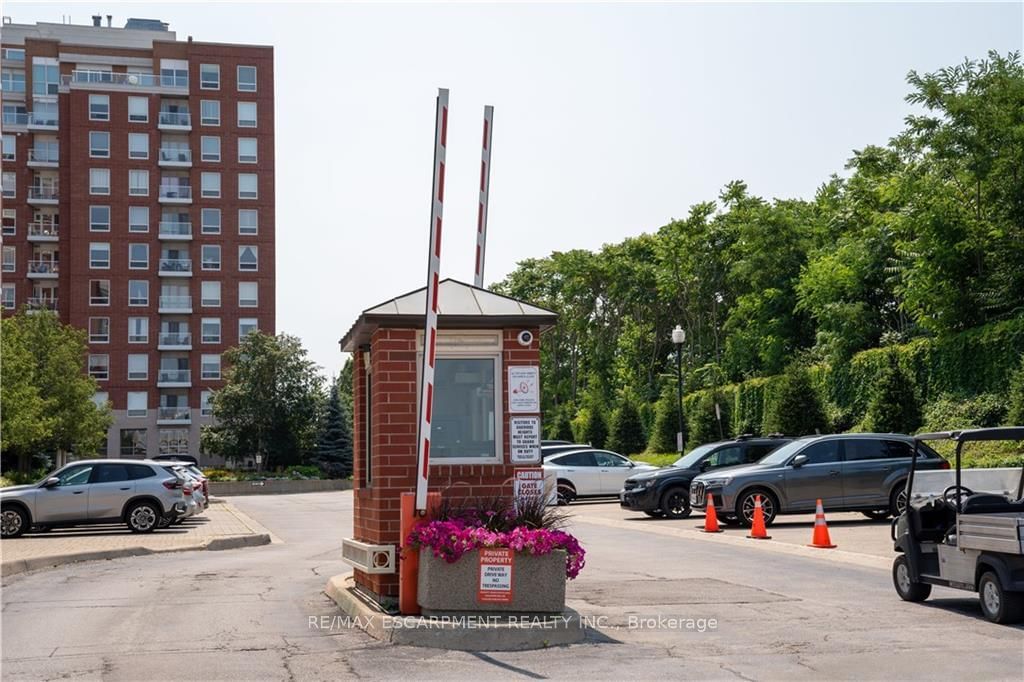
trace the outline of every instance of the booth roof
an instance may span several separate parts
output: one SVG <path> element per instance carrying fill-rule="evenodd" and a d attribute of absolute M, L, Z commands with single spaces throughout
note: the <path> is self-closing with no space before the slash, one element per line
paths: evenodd
<path fill-rule="evenodd" d="M 522 301 L 498 294 L 452 279 L 445 279 L 440 282 L 438 298 L 439 305 L 438 328 L 482 329 L 513 326 L 549 328 L 557 321 L 557 313 Z M 339 342 L 342 352 L 352 352 L 369 341 L 373 331 L 380 327 L 422 328 L 424 323 L 427 289 L 423 287 L 365 310 Z"/>

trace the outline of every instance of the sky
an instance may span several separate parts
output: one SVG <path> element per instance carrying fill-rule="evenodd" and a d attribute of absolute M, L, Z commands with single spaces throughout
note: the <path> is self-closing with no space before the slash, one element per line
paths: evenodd
<path fill-rule="evenodd" d="M 853 149 L 884 143 L 903 127 L 907 71 L 928 72 L 997 50 L 1004 53 L 1024 46 L 1023 2 L 992 3 L 432 3 L 120 3 L 116 2 L 54 3 L 5 1 L 2 13 L 20 24 L 40 21 L 89 23 L 91 14 L 112 14 L 117 27 L 129 17 L 159 18 L 183 39 L 274 45 L 275 50 L 277 330 L 298 336 L 327 376 L 336 374 L 345 360 L 336 343 L 364 309 L 426 284 L 435 97 L 440 86 L 451 90 L 441 275 L 472 282 L 483 106 L 495 106 L 486 281 L 498 282 L 522 260 L 576 248 L 592 249 L 659 228 L 700 201 L 714 200 L 725 183 L 742 178 L 753 193 L 769 198 L 810 198 L 831 173 L 841 173 Z"/>

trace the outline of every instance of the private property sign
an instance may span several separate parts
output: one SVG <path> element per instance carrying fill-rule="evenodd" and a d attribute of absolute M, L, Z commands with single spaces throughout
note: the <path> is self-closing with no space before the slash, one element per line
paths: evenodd
<path fill-rule="evenodd" d="M 477 599 L 478 603 L 511 603 L 513 595 L 514 550 L 510 548 L 479 548 L 479 583 Z"/>

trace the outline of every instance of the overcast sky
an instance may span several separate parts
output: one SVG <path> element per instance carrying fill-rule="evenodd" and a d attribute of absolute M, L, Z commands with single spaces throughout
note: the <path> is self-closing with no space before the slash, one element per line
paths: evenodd
<path fill-rule="evenodd" d="M 523 259 L 575 248 L 593 248 L 660 227 L 696 202 L 715 198 L 726 181 L 743 178 L 754 193 L 768 197 L 809 197 L 832 172 L 840 172 L 852 149 L 883 142 L 900 130 L 907 111 L 905 76 L 909 70 L 930 71 L 996 50 L 1020 50 L 1024 41 L 1022 3 L 648 4 L 571 4 L 115 3 L 4 2 L 3 13 L 19 23 L 41 21 L 89 23 L 91 13 L 113 14 L 116 27 L 128 17 L 162 18 L 182 39 L 274 45 L 276 58 L 277 232 L 277 330 L 298 335 L 328 375 L 338 372 L 344 359 L 336 343 L 363 309 L 425 284 L 436 88 L 451 89 L 442 275 L 472 282 L 482 106 L 496 106 L 486 281 L 498 281 Z"/>

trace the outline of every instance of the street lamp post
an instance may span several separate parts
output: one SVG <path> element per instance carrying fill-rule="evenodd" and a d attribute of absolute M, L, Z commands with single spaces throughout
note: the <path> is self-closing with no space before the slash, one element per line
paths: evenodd
<path fill-rule="evenodd" d="M 677 452 L 683 453 L 683 435 L 684 431 L 683 412 L 683 387 L 682 364 L 682 346 L 686 338 L 685 330 L 681 326 L 677 325 L 672 332 L 672 341 L 676 348 L 677 382 L 678 401 L 677 406 L 678 423 L 677 440 Z"/>

